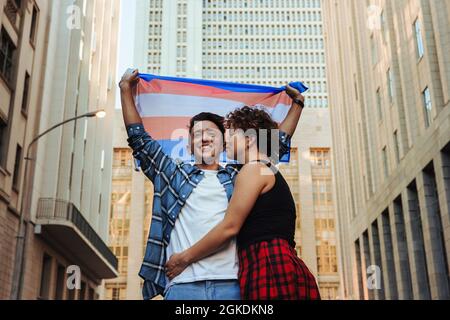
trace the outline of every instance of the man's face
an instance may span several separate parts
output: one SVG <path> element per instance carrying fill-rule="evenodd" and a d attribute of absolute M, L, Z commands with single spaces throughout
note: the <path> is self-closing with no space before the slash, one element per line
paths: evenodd
<path fill-rule="evenodd" d="M 206 164 L 210 165 L 219 163 L 221 153 L 223 152 L 223 147 L 224 143 L 222 134 L 218 127 L 211 121 L 200 121 L 195 123 L 194 127 L 192 129 L 190 137 L 191 143 L 191 149 L 195 157 L 195 162 L 198 164 Z"/>

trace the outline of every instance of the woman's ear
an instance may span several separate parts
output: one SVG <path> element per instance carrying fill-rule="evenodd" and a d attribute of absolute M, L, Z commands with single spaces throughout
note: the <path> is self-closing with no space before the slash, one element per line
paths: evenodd
<path fill-rule="evenodd" d="M 248 135 L 250 136 L 246 136 L 246 149 L 248 149 L 255 144 L 256 144 L 257 140 L 256 136 L 252 135 Z"/>

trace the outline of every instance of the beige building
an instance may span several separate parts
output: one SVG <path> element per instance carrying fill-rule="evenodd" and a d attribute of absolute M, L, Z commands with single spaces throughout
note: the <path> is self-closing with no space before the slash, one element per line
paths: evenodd
<path fill-rule="evenodd" d="M 0 299 L 8 299 L 11 293 L 16 240 L 20 210 L 20 199 L 23 176 L 23 151 L 25 146 L 38 131 L 38 102 L 40 98 L 40 88 L 46 52 L 45 40 L 46 36 L 47 20 L 38 17 L 44 17 L 49 14 L 48 1 L 23 1 L 1 0 L 0 5 Z"/>
<path fill-rule="evenodd" d="M 118 265 L 119 277 L 111 280 L 106 280 L 104 284 L 104 290 L 102 298 L 108 300 L 142 300 L 141 292 L 143 281 L 138 275 L 143 259 L 147 242 L 152 211 L 153 195 L 153 184 L 142 173 L 134 170 L 132 151 L 128 146 L 126 129 L 124 124 L 121 110 L 116 110 L 113 141 L 112 185 L 109 230 L 109 246 L 118 258 Z"/>
<path fill-rule="evenodd" d="M 334 170 L 343 262 L 345 297 L 356 299 L 450 299 L 449 271 L 450 255 L 449 177 L 450 155 L 449 101 L 450 95 L 450 3 L 446 1 L 397 0 L 393 1 L 323 0 L 328 73 L 328 87 L 334 150 Z"/>
<path fill-rule="evenodd" d="M 14 275 L 15 238 L 17 234 L 18 216 L 23 213 L 26 229 L 24 260 L 19 298 L 26 299 L 97 299 L 100 293 L 97 289 L 103 279 L 117 277 L 117 259 L 107 246 L 112 162 L 112 136 L 114 113 L 116 59 L 119 5 L 119 0 L 89 1 L 85 0 L 33 1 L 6 1 L 27 5 L 23 32 L 22 45 L 16 45 L 23 56 L 15 55 L 13 61 L 13 75 L 17 74 L 17 97 L 10 106 L 12 123 L 8 126 L 8 136 L 1 135 L 9 149 L 6 171 L 6 196 L 9 192 L 10 204 L 1 209 L 1 216 L 6 222 L 1 224 L 6 231 L 0 252 L 2 259 L 0 286 L 1 297 L 9 299 Z M 45 136 L 32 149 L 32 158 L 29 162 L 29 168 L 24 180 L 24 162 L 20 161 L 33 137 L 60 122 L 103 108 L 107 114 L 105 119 L 87 118 L 68 123 Z M 24 84 L 30 88 L 28 105 L 29 111 L 25 113 L 20 99 Z M 72 275 L 79 280 L 80 287 L 72 291 L 66 284 L 66 280 L 72 280 Z M 28 35 L 32 23 L 37 25 L 36 39 L 30 42 Z M 14 194 L 12 172 L 20 172 Z M 25 195 L 24 207 L 20 208 L 19 199 Z M 2 25 L 8 25 L 7 17 L 2 16 Z M 37 12 L 33 20 L 33 7 Z M 2 95 L 2 111 L 5 102 Z"/>
<path fill-rule="evenodd" d="M 298 215 L 297 236 L 298 252 L 318 278 L 322 296 L 327 299 L 343 298 L 340 286 L 341 278 L 338 266 L 339 252 L 335 222 L 336 209 L 334 205 L 332 186 L 331 158 L 332 143 L 328 104 L 323 37 L 322 9 L 320 0 L 272 0 L 250 1 L 228 0 L 175 0 L 171 1 L 153 0 L 143 0 L 136 3 L 134 59 L 134 66 L 145 72 L 159 75 L 198 78 L 281 86 L 288 82 L 302 80 L 310 87 L 307 103 L 293 143 L 292 163 L 283 169 L 296 199 Z"/>
<path fill-rule="evenodd" d="M 281 165 L 280 169 L 289 184 L 297 206 L 296 242 L 298 255 L 303 259 L 311 271 L 317 278 L 322 299 L 329 300 L 339 299 L 343 297 L 340 284 L 340 271 L 338 267 L 338 234 L 336 229 L 334 196 L 332 188 L 333 181 L 331 147 L 331 128 L 329 112 L 326 108 L 322 109 L 304 108 L 302 117 L 292 141 L 292 151 L 289 165 Z"/>

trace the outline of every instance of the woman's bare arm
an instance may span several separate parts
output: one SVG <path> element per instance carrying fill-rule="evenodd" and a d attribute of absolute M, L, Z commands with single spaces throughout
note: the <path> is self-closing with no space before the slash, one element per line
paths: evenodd
<path fill-rule="evenodd" d="M 286 133 L 291 137 L 293 136 L 295 132 L 302 113 L 304 104 L 305 98 L 298 90 L 288 85 L 286 91 L 287 94 L 293 99 L 292 105 L 286 117 L 279 127 L 279 130 Z M 303 103 L 303 106 L 295 102 L 294 100 L 299 101 Z"/>
<path fill-rule="evenodd" d="M 224 219 L 221 223 L 214 228 L 202 239 L 193 246 L 180 254 L 176 254 L 170 258 L 166 265 L 166 271 L 169 278 L 172 279 L 181 273 L 187 266 L 213 254 L 225 245 L 229 241 L 238 234 L 261 192 L 270 182 L 271 176 L 261 174 L 262 164 L 249 164 L 243 167 L 236 180 L 234 192 Z"/>

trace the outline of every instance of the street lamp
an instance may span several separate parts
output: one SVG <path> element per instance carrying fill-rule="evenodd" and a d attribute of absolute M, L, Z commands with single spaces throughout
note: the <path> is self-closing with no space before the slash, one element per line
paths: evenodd
<path fill-rule="evenodd" d="M 30 155 L 31 147 L 41 138 L 50 132 L 63 125 L 76 120 L 84 118 L 91 118 L 96 117 L 100 119 L 106 117 L 106 111 L 102 109 L 71 118 L 55 125 L 37 136 L 28 144 L 25 160 L 24 180 L 21 198 L 21 203 L 19 228 L 17 236 L 13 275 L 13 280 L 12 284 L 11 297 L 12 300 L 17 300 L 20 298 L 23 285 L 23 270 L 25 257 L 24 255 L 26 244 L 25 238 L 26 234 L 26 230 L 24 218 L 25 210 L 24 206 L 26 198 L 28 197 L 28 193 L 27 174 L 29 161 L 34 160 Z"/>

